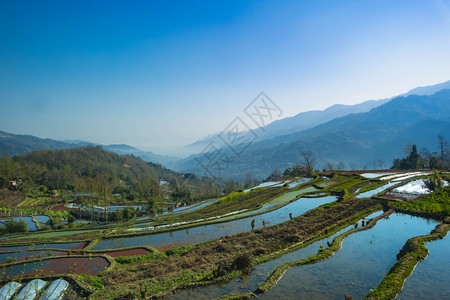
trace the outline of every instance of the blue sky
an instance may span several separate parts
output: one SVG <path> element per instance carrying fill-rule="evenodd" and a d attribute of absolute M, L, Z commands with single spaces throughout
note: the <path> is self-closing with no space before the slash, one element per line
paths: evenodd
<path fill-rule="evenodd" d="M 369 1 L 0 1 L 0 130 L 55 139 L 79 139 L 108 144 L 125 143 L 159 153 L 176 154 L 175 148 L 195 141 L 209 134 L 221 131 L 262 91 L 271 97 L 284 112 L 282 118 L 313 109 L 323 109 L 335 103 L 350 104 L 393 96 L 413 88 L 450 80 L 450 1 L 390 1 Z"/>

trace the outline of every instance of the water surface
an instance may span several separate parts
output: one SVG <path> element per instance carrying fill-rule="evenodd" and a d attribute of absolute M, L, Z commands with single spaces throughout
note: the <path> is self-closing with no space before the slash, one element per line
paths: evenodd
<path fill-rule="evenodd" d="M 47 222 L 48 220 L 49 222 L 50 217 L 46 215 L 37 215 L 39 216 L 35 216 L 36 221 L 40 223 L 41 225 L 45 225 Z"/>
<path fill-rule="evenodd" d="M 376 226 L 370 230 L 354 233 L 343 241 L 342 249 L 326 260 L 315 264 L 296 267 L 289 269 L 280 280 L 277 285 L 265 294 L 261 295 L 261 299 L 275 299 L 279 298 L 288 299 L 344 299 L 344 295 L 351 295 L 355 299 L 362 299 L 372 289 L 379 285 L 385 275 L 396 261 L 396 255 L 408 239 L 415 236 L 429 234 L 435 227 L 437 223 L 420 218 L 407 215 L 396 214 L 387 219 L 379 220 Z"/>
<path fill-rule="evenodd" d="M 450 252 L 450 239 L 449 234 L 444 239 L 433 241 L 425 245 L 429 251 L 429 256 L 423 261 L 418 264 L 412 274 L 405 282 L 405 284 L 401 292 L 396 299 L 450 299 L 450 260 L 449 256 Z"/>
<path fill-rule="evenodd" d="M 33 259 L 38 258 L 53 256 L 58 256 L 67 255 L 68 251 L 59 251 L 41 250 L 38 250 L 34 251 L 28 251 L 8 253 L 0 253 L 0 263 L 2 264 L 7 263 L 10 258 L 12 261 L 23 261 L 28 259 L 29 260 Z"/>
<path fill-rule="evenodd" d="M 96 250 L 115 249 L 125 247 L 149 245 L 149 246 L 158 247 L 170 245 L 169 248 L 177 247 L 183 245 L 195 244 L 206 241 L 237 233 L 251 230 L 251 222 L 255 219 L 255 229 L 263 227 L 263 221 L 266 226 L 277 224 L 286 221 L 290 219 L 289 215 L 291 212 L 293 217 L 299 216 L 307 211 L 326 203 L 336 201 L 337 197 L 332 196 L 317 198 L 301 198 L 291 203 L 276 210 L 252 217 L 232 221 L 228 222 L 201 226 L 182 230 L 150 235 L 106 240 L 99 243 L 93 248 Z"/>
<path fill-rule="evenodd" d="M 0 278 L 12 278 L 16 276 L 21 277 L 26 277 L 38 275 L 61 274 L 71 273 L 84 274 L 95 276 L 99 274 L 100 270 L 101 272 L 111 264 L 103 257 L 65 257 L 63 258 L 58 258 L 28 263 L 4 268 L 0 269 Z"/>
<path fill-rule="evenodd" d="M 383 191 L 396 184 L 398 183 L 392 182 L 394 183 L 389 183 L 377 188 L 360 194 L 355 196 L 357 198 L 369 198 Z"/>
<path fill-rule="evenodd" d="M 16 217 L 9 219 L 0 220 L 0 222 L 4 222 L 12 219 L 16 221 L 20 221 L 22 220 L 26 222 L 28 227 L 28 230 L 31 231 L 37 231 L 38 229 L 35 223 L 32 219 L 32 217 L 28 216 L 24 216 L 20 217 Z"/>
<path fill-rule="evenodd" d="M 0 251 L 17 251 L 26 250 L 43 249 L 50 248 L 59 249 L 70 250 L 81 249 L 85 246 L 86 242 L 78 242 L 74 243 L 57 243 L 39 244 L 35 245 L 13 246 L 0 246 Z"/>
<path fill-rule="evenodd" d="M 251 292 L 257 289 L 259 285 L 263 283 L 268 277 L 272 271 L 284 263 L 304 259 L 316 254 L 318 252 L 320 245 L 327 249 L 327 241 L 332 242 L 335 237 L 345 232 L 354 228 L 355 226 L 351 225 L 331 236 L 296 251 L 291 252 L 278 258 L 251 268 L 249 274 L 243 275 L 228 282 L 214 285 L 183 290 L 173 295 L 170 299 L 211 299 L 231 294 Z M 363 220 L 369 220 L 382 214 L 384 212 L 380 211 L 372 214 Z M 361 220 L 357 223 L 361 226 Z"/>

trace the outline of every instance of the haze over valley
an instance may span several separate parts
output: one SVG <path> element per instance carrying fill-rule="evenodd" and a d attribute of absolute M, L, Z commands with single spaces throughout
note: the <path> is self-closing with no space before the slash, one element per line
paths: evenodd
<path fill-rule="evenodd" d="M 211 299 L 449 299 L 450 291 L 450 114 L 450 4 L 449 0 L 411 1 L 293 1 L 287 0 L 199 1 L 57 1 L 0 1 L 0 236 L 0 300 Z"/>

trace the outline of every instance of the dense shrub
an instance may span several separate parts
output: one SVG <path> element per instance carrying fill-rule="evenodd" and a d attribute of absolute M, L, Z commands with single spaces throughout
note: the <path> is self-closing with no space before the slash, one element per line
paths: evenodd
<path fill-rule="evenodd" d="M 4 226 L 0 226 L 0 234 L 7 234 L 24 232 L 28 232 L 28 226 L 26 222 L 24 220 L 16 221 L 12 219 L 3 222 Z"/>
<path fill-rule="evenodd" d="M 443 180 L 442 179 L 437 173 L 438 172 L 434 172 L 432 176 L 424 181 L 427 188 L 431 190 L 432 191 L 439 191 L 443 188 L 444 184 Z"/>

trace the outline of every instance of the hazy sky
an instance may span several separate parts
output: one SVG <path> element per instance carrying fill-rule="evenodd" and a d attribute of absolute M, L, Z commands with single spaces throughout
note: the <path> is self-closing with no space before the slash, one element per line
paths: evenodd
<path fill-rule="evenodd" d="M 127 1 L 37 1 L 2 0 L 0 4 L 0 130 L 55 139 L 79 139 L 108 144 L 125 143 L 159 153 L 167 153 L 168 148 L 188 144 L 209 134 L 221 131 L 263 90 L 284 111 L 282 118 L 313 109 L 323 109 L 335 103 L 350 104 L 393 96 L 413 88 L 450 80 L 450 1 L 439 0 L 371 1 Z"/>

